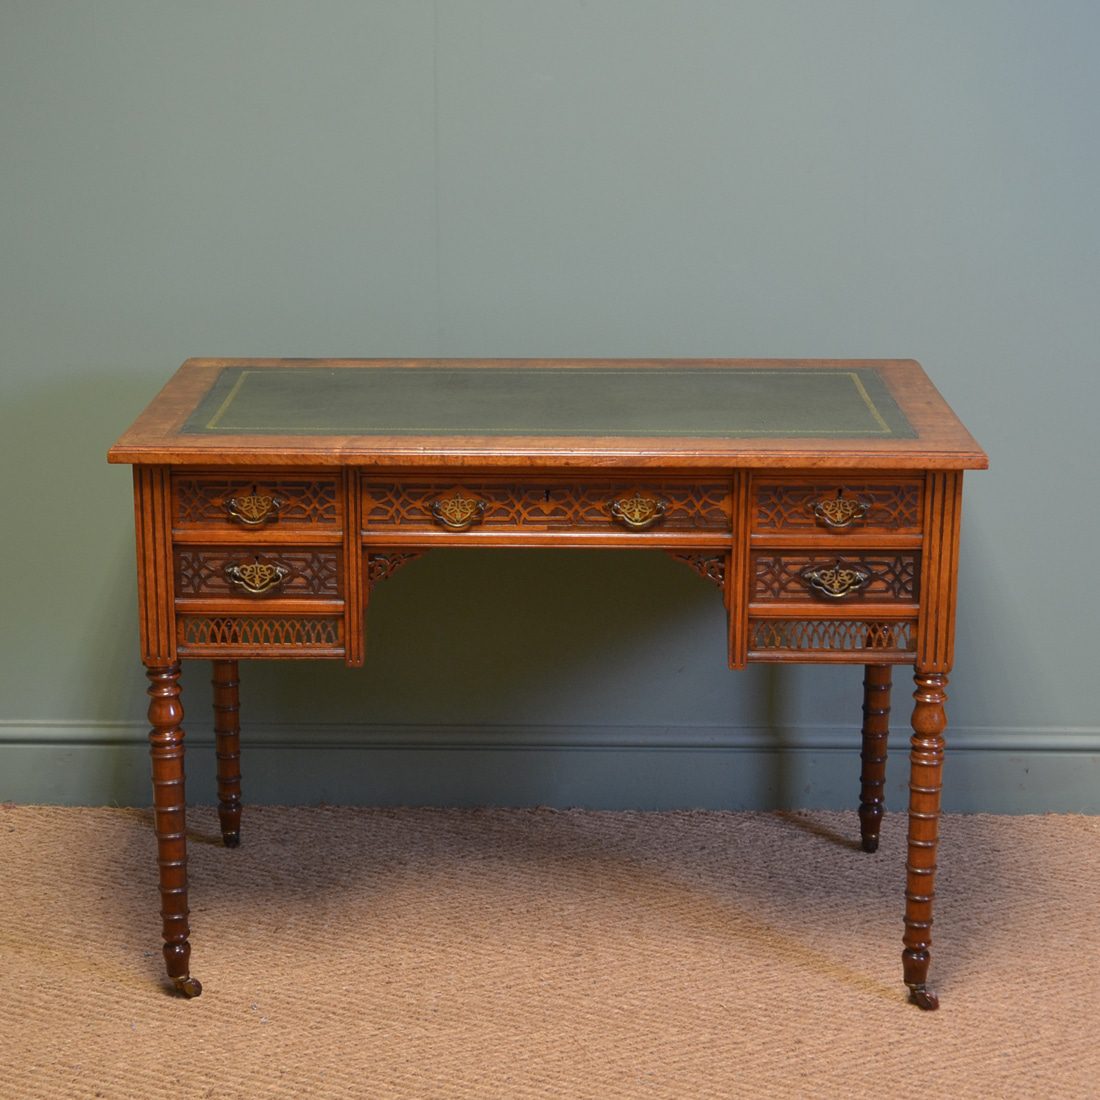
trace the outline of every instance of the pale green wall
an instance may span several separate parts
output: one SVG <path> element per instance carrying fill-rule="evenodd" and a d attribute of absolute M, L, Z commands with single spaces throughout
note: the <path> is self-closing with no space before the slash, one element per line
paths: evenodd
<path fill-rule="evenodd" d="M 1096 671 L 1097 445 L 1100 145 L 1096 139 L 1100 7 L 1093 3 L 939 3 L 644 0 L 245 3 L 0 1 L 0 432 L 5 490 L 0 603 L 0 799 L 131 801 L 145 797 L 128 470 L 105 466 L 103 451 L 187 355 L 916 356 L 992 456 L 993 470 L 968 477 L 957 674 L 951 693 L 954 807 L 1100 809 L 1100 677 Z M 368 624 L 368 668 L 266 666 L 245 669 L 252 798 L 625 804 L 849 804 L 857 763 L 841 751 L 858 713 L 858 670 L 724 669 L 723 614 L 715 593 L 667 558 L 645 554 L 462 552 L 428 556 L 380 590 Z M 187 681 L 191 732 L 208 737 L 206 668 L 195 665 Z M 192 797 L 210 798 L 209 753 L 194 754 Z"/>

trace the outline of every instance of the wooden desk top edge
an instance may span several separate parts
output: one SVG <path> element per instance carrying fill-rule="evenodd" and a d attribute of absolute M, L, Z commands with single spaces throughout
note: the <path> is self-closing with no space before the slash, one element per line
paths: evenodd
<path fill-rule="evenodd" d="M 989 460 L 915 360 L 696 359 L 345 359 L 197 358 L 186 361 L 108 452 L 109 462 L 193 466 L 359 466 L 390 469 L 539 467 L 611 469 L 845 468 L 856 469 L 985 469 Z M 629 368 L 634 369 L 875 369 L 917 433 L 913 439 L 621 437 L 440 436 L 240 435 L 205 436 L 181 434 L 181 428 L 219 373 L 227 367 L 282 367 L 298 369 L 467 367 L 541 369 Z"/>

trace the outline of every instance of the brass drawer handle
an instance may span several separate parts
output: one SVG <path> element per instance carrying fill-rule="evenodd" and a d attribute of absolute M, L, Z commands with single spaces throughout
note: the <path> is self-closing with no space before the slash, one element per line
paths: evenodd
<path fill-rule="evenodd" d="M 838 560 L 831 566 L 811 566 L 802 570 L 800 575 L 809 588 L 821 595 L 831 599 L 842 599 L 863 589 L 870 580 L 870 574 L 866 571 Z"/>
<path fill-rule="evenodd" d="M 258 562 L 232 563 L 224 566 L 224 573 L 231 584 L 253 595 L 262 595 L 280 587 L 292 570 L 281 564 Z"/>
<path fill-rule="evenodd" d="M 284 502 L 277 497 L 255 493 L 242 496 L 228 498 L 225 502 L 225 508 L 230 518 L 245 525 L 256 526 L 276 519 Z"/>
<path fill-rule="evenodd" d="M 632 497 L 612 501 L 610 505 L 611 515 L 625 526 L 634 530 L 643 530 L 656 524 L 664 518 L 667 508 L 667 502 L 653 498 L 646 498 L 637 493 Z"/>
<path fill-rule="evenodd" d="M 868 502 L 855 498 L 847 498 L 839 495 L 834 498 L 824 498 L 816 501 L 813 507 L 813 515 L 825 526 L 834 529 L 844 529 L 862 521 L 866 518 L 870 506 Z"/>
<path fill-rule="evenodd" d="M 486 502 L 463 496 L 457 493 L 450 497 L 433 501 L 430 506 L 431 515 L 439 524 L 454 530 L 464 530 L 481 522 L 486 508 Z"/>

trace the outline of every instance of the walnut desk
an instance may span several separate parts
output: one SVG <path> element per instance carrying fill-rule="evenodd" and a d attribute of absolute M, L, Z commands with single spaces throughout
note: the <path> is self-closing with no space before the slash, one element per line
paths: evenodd
<path fill-rule="evenodd" d="M 728 614 L 728 664 L 734 670 L 753 662 L 859 663 L 865 666 L 859 814 L 863 849 L 876 850 L 882 810 L 892 664 L 915 666 L 903 966 L 912 1001 L 927 1009 L 938 1005 L 928 982 L 947 679 L 952 660 L 963 470 L 987 467 L 986 457 L 914 361 L 578 360 L 188 360 L 109 453 L 110 462 L 133 464 L 142 660 L 147 669 L 155 819 L 166 966 L 176 990 L 195 997 L 202 987 L 190 974 L 180 660 L 212 660 L 220 824 L 228 848 L 240 843 L 241 796 L 237 661 L 242 658 L 364 660 L 364 621 L 371 590 L 411 558 L 435 547 L 635 547 L 665 550 L 720 589 Z"/>

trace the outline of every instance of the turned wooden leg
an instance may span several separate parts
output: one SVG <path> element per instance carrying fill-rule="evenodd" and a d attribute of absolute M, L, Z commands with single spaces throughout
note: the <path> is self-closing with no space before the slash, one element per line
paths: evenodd
<path fill-rule="evenodd" d="M 150 733 L 155 828 L 158 848 L 159 882 L 166 968 L 176 990 L 190 998 L 201 994 L 201 984 L 189 974 L 189 944 L 184 763 L 184 732 L 181 726 L 183 715 L 179 686 L 180 664 L 176 663 L 168 666 L 147 666 Z"/>
<path fill-rule="evenodd" d="M 918 670 L 916 674 L 915 706 L 912 719 L 913 735 L 911 739 L 906 900 L 903 963 L 905 984 L 909 987 L 911 1001 L 923 1009 L 938 1008 L 938 997 L 927 983 L 930 955 L 936 861 L 946 720 L 945 710 L 947 677 L 945 673 L 925 673 Z"/>
<path fill-rule="evenodd" d="M 234 660 L 218 660 L 213 662 L 213 695 L 214 725 L 216 741 L 217 781 L 220 826 L 225 847 L 238 848 L 240 841 L 240 825 L 242 809 L 241 796 L 239 700 L 238 662 Z"/>
<path fill-rule="evenodd" d="M 878 849 L 881 823 L 883 817 L 892 676 L 891 665 L 866 665 L 865 670 L 861 759 L 862 764 L 859 814 L 862 849 L 870 854 Z"/>

